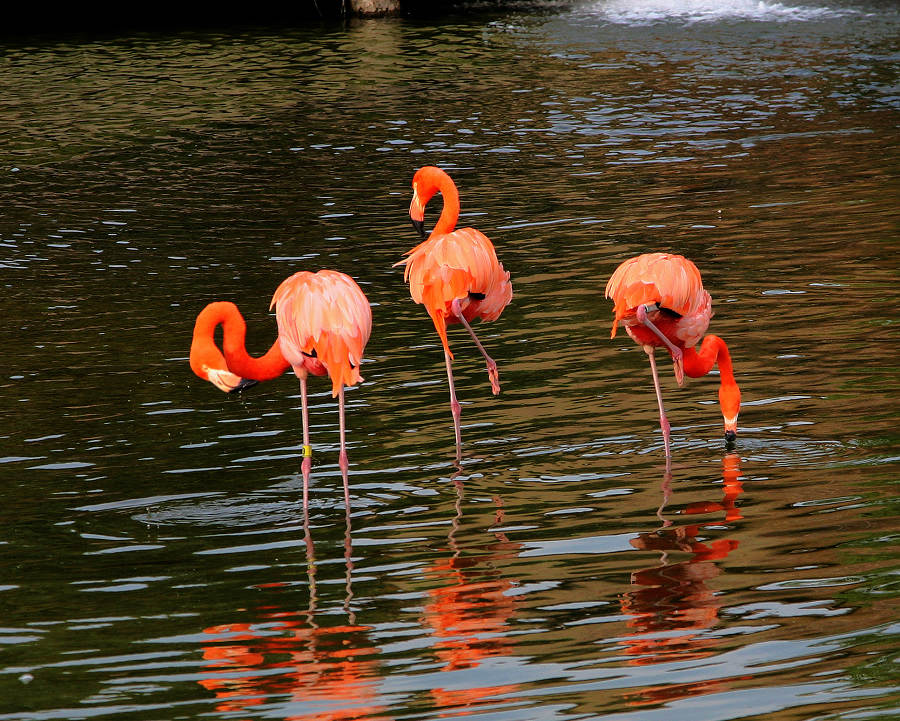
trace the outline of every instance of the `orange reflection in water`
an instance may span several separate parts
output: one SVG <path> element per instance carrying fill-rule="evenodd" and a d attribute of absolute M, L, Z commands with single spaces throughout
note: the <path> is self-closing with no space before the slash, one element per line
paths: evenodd
<path fill-rule="evenodd" d="M 428 591 L 429 600 L 425 606 L 423 620 L 435 638 L 432 649 L 443 665 L 440 670 L 446 672 L 478 668 L 486 659 L 510 654 L 512 643 L 509 634 L 509 620 L 515 613 L 518 596 L 509 594 L 516 585 L 501 572 L 505 559 L 514 558 L 521 544 L 510 542 L 504 533 L 495 533 L 496 542 L 485 546 L 486 554 L 467 557 L 461 555 L 455 538 L 461 517 L 462 484 L 457 482 L 457 511 L 448 538 L 451 556 L 428 567 L 427 576 L 439 579 L 440 585 Z M 473 686 L 469 680 L 464 688 L 441 686 L 430 690 L 436 708 L 457 709 L 490 701 L 495 703 L 499 695 L 511 693 L 518 688 L 517 684 Z M 494 497 L 497 508 L 494 525 L 502 524 L 504 514 L 501 498 Z"/>
<path fill-rule="evenodd" d="M 387 719 L 377 697 L 377 650 L 364 640 L 369 627 L 354 625 L 320 628 L 311 628 L 296 620 L 283 620 L 276 624 L 231 624 L 206 628 L 204 632 L 214 636 L 229 634 L 228 644 L 205 646 L 203 657 L 207 662 L 207 676 L 199 681 L 200 685 L 216 694 L 218 711 L 238 712 L 283 697 L 286 702 L 297 701 L 314 710 L 286 717 L 308 721 L 321 721 L 364 717 Z M 272 617 L 264 614 L 260 620 Z"/>
<path fill-rule="evenodd" d="M 632 584 L 638 588 L 620 595 L 621 610 L 628 616 L 627 627 L 634 630 L 623 641 L 632 665 L 646 665 L 704 658 L 712 654 L 716 640 L 703 632 L 717 622 L 721 603 L 708 583 L 723 572 L 717 562 L 725 558 L 739 546 L 737 539 L 699 540 L 707 528 L 741 520 L 743 516 L 736 502 L 742 490 L 740 459 L 735 453 L 723 457 L 723 496 L 721 501 L 691 503 L 683 509 L 682 515 L 721 514 L 715 521 L 676 527 L 667 519 L 661 529 L 641 534 L 630 542 L 636 549 L 660 551 L 662 564 L 632 573 Z M 718 681 L 644 688 L 629 703 L 639 705 L 708 693 L 719 687 Z M 663 483 L 664 507 L 671 492 L 671 479 L 667 471 Z M 683 561 L 671 563 L 668 556 L 672 552 L 689 553 L 690 557 Z"/>
<path fill-rule="evenodd" d="M 333 721 L 363 717 L 375 720 L 392 718 L 378 701 L 379 651 L 367 637 L 372 627 L 358 624 L 350 607 L 352 570 L 349 509 L 345 544 L 346 589 L 344 608 L 348 621 L 345 625 L 321 627 L 316 623 L 316 569 L 313 543 L 306 525 L 306 538 L 310 599 L 306 612 L 285 611 L 276 606 L 257 608 L 258 618 L 256 622 L 216 625 L 203 630 L 211 639 L 203 648 L 203 657 L 206 662 L 206 676 L 198 682 L 219 700 L 215 708 L 221 712 L 238 712 L 263 704 L 295 702 L 307 710 L 284 718 L 299 721 Z M 268 588 L 286 587 L 286 584 L 267 584 Z"/>

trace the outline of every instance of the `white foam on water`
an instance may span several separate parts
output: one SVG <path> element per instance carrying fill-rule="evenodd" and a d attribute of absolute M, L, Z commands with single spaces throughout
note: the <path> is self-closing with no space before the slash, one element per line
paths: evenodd
<path fill-rule="evenodd" d="M 615 24 L 642 25 L 671 21 L 678 21 L 688 23 L 714 22 L 726 20 L 797 22 L 838 18 L 858 14 L 856 10 L 832 7 L 787 4 L 762 0 L 600 0 L 582 9 Z"/>

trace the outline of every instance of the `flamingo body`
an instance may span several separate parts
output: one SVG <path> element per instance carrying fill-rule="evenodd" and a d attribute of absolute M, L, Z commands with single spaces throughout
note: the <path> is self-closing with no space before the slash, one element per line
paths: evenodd
<path fill-rule="evenodd" d="M 328 374 L 332 382 L 332 396 L 336 398 L 342 385 L 350 386 L 362 381 L 359 368 L 365 346 L 370 336 L 372 320 L 371 309 L 367 298 L 354 280 L 345 274 L 330 270 L 322 270 L 316 273 L 301 271 L 284 280 L 275 291 L 270 306 L 275 308 L 279 332 L 278 340 L 282 354 L 298 376 L 303 372 L 321 376 Z"/>
<path fill-rule="evenodd" d="M 676 378 L 681 385 L 684 373 L 692 377 L 699 377 L 708 373 L 716 363 L 720 371 L 719 401 L 722 409 L 726 439 L 734 440 L 740 404 L 740 391 L 734 379 L 730 355 L 725 341 L 714 335 L 704 336 L 712 316 L 711 295 L 704 289 L 699 271 L 694 263 L 680 255 L 665 253 L 650 253 L 631 258 L 621 263 L 606 284 L 605 295 L 614 301 L 614 319 L 610 338 L 615 337 L 618 324 L 623 324 L 629 336 L 642 346 L 649 357 L 658 401 L 667 457 L 669 456 L 669 428 L 663 406 L 653 352 L 656 347 L 665 347 L 674 360 Z M 699 353 L 694 347 L 702 338 L 703 342 Z"/>
<path fill-rule="evenodd" d="M 409 285 L 412 298 L 425 307 L 441 340 L 446 360 L 457 441 L 458 457 L 461 452 L 459 428 L 459 406 L 455 395 L 451 363 L 454 358 L 449 346 L 446 329 L 448 325 L 463 323 L 485 358 L 493 393 L 499 395 L 500 389 L 497 365 L 487 354 L 470 325 L 472 320 L 495 321 L 511 301 L 513 293 L 509 274 L 499 260 L 492 242 L 481 231 L 468 227 L 456 229 L 460 208 L 458 190 L 449 175 L 438 167 L 426 166 L 415 172 L 412 184 L 414 190 L 409 212 L 415 228 L 424 236 L 424 213 L 426 205 L 435 194 L 440 192 L 443 199 L 442 212 L 432 231 L 424 241 L 406 253 L 407 257 L 394 265 L 404 265 L 404 279 Z"/>
<path fill-rule="evenodd" d="M 345 498 L 349 499 L 346 475 L 348 466 L 346 450 L 343 387 L 363 381 L 358 369 L 371 331 L 372 318 L 369 303 L 359 286 L 347 275 L 332 270 L 322 270 L 316 273 L 299 272 L 283 281 L 274 294 L 270 307 L 275 307 L 279 333 L 278 337 L 267 353 L 258 358 L 248 355 L 245 345 L 246 324 L 237 307 L 228 301 L 208 304 L 196 318 L 190 356 L 190 365 L 195 374 L 228 392 L 242 389 L 255 382 L 276 378 L 291 366 L 300 380 L 303 430 L 303 509 L 308 512 L 308 482 L 311 465 L 306 382 L 308 375 L 329 376 L 332 382 L 332 395 L 339 398 L 340 449 L 339 463 L 345 479 Z M 216 327 L 223 324 L 223 343 L 221 351 L 215 344 L 214 335 Z"/>
<path fill-rule="evenodd" d="M 436 192 L 440 192 L 444 200 L 441 216 L 427 239 L 408 252 L 406 259 L 394 265 L 405 265 L 404 280 L 409 282 L 411 296 L 418 303 L 423 304 L 433 321 L 446 352 L 453 358 L 446 335 L 446 325 L 461 322 L 460 315 L 468 322 L 477 318 L 483 321 L 495 321 L 512 299 L 510 276 L 499 260 L 492 242 L 482 232 L 470 227 L 455 229 L 460 209 L 458 192 L 450 176 L 435 166 L 426 166 L 417 171 L 413 180 L 414 195 L 409 214 L 418 228 L 423 221 L 425 207 Z M 453 309 L 454 300 L 459 304 L 461 315 Z"/>
<path fill-rule="evenodd" d="M 640 344 L 663 345 L 660 339 L 637 320 L 637 306 L 655 304 L 662 310 L 656 324 L 672 342 L 686 346 L 696 345 L 707 329 L 712 316 L 711 297 L 704 288 L 700 274 L 694 263 L 682 256 L 666 253 L 648 253 L 626 260 L 614 272 L 607 284 L 605 294 L 615 302 L 615 317 L 610 338 L 615 338 L 618 323 L 622 323 L 631 337 Z"/>

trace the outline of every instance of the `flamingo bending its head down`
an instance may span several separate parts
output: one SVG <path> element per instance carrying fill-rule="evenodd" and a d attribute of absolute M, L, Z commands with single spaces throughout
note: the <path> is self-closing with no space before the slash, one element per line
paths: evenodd
<path fill-rule="evenodd" d="M 470 324 L 471 320 L 494 321 L 513 298 L 509 274 L 498 259 L 493 244 L 482 232 L 470 227 L 455 229 L 460 210 L 458 190 L 448 174 L 435 166 L 425 166 L 416 172 L 412 180 L 413 197 L 408 211 L 414 226 L 424 239 L 424 213 L 426 205 L 435 194 L 440 192 L 443 199 L 442 212 L 432 231 L 422 243 L 406 253 L 408 257 L 393 266 L 405 265 L 404 280 L 408 281 L 413 300 L 424 305 L 440 337 L 445 356 L 456 442 L 457 460 L 461 459 L 460 407 L 455 392 L 452 364 L 454 357 L 449 347 L 446 326 L 462 322 L 485 358 L 493 394 L 500 393 L 499 375 L 496 363 L 487 353 Z"/>
<path fill-rule="evenodd" d="M 220 302 L 208 304 L 197 317 L 190 354 L 190 366 L 198 376 L 229 392 L 242 389 L 256 382 L 279 377 L 289 366 L 300 380 L 303 432 L 304 509 L 308 511 L 308 481 L 311 465 L 306 378 L 310 375 L 330 376 L 333 396 L 339 397 L 340 454 L 338 463 L 345 474 L 348 467 L 345 436 L 344 403 L 344 386 L 363 381 L 358 369 L 370 334 L 372 319 L 370 305 L 362 290 L 348 275 L 332 270 L 322 270 L 316 273 L 301 271 L 280 283 L 269 306 L 275 308 L 279 332 L 278 338 L 266 354 L 258 359 L 250 356 L 245 348 L 246 323 L 234 303 Z M 221 352 L 214 343 L 214 330 L 220 323 L 224 326 L 223 346 Z"/>
<path fill-rule="evenodd" d="M 734 378 L 730 354 L 724 340 L 711 334 L 704 338 L 699 352 L 694 348 L 707 330 L 712 313 L 710 295 L 703 287 L 700 274 L 694 263 L 680 255 L 665 253 L 649 253 L 630 258 L 619 265 L 606 285 L 605 296 L 613 300 L 615 317 L 610 337 L 615 337 L 618 324 L 622 323 L 630 337 L 642 346 L 649 358 L 660 415 L 660 423 L 664 439 L 666 457 L 670 458 L 670 428 L 664 409 L 654 355 L 655 347 L 664 346 L 673 358 L 676 381 L 682 386 L 684 373 L 693 378 L 708 374 L 714 364 L 718 364 L 720 375 L 719 399 L 724 421 L 725 438 L 729 443 L 735 440 L 740 406 L 740 391 Z"/>

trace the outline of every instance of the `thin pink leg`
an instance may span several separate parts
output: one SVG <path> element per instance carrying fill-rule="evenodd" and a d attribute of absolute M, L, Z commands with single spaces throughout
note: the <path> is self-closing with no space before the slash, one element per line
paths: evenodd
<path fill-rule="evenodd" d="M 303 502 L 304 514 L 308 520 L 308 494 L 309 478 L 311 470 L 311 447 L 309 443 L 309 430 L 308 407 L 306 378 L 300 378 L 302 414 L 303 436 L 302 456 L 301 469 L 303 477 Z"/>
<path fill-rule="evenodd" d="M 339 392 L 339 421 L 340 443 L 339 466 L 345 476 L 345 491 L 347 490 L 346 483 L 346 472 L 349 466 L 346 448 L 345 415 L 344 388 L 341 384 Z M 349 497 L 347 492 L 345 495 L 349 507 Z"/>
<path fill-rule="evenodd" d="M 451 411 L 453 416 L 457 455 L 457 463 L 461 462 L 461 428 L 460 424 L 461 408 L 456 396 L 454 381 L 452 370 L 452 360 L 445 349 L 445 359 L 448 377 L 450 396 Z"/>
<path fill-rule="evenodd" d="M 496 363 L 488 354 L 469 323 L 464 316 L 458 299 L 454 299 L 452 303 L 452 310 L 467 330 L 473 339 L 481 353 L 485 359 L 493 394 L 497 396 L 500 392 L 499 375 Z"/>
<path fill-rule="evenodd" d="M 658 327 L 649 320 L 646 309 L 644 305 L 639 305 L 636 313 L 638 320 L 660 338 L 663 343 L 668 349 L 673 358 L 675 378 L 679 386 L 683 386 L 684 381 L 683 360 L 683 354 L 682 349 L 675 345 L 660 331 Z"/>
<path fill-rule="evenodd" d="M 643 346 L 649 358 L 660 415 L 660 426 L 663 434 L 665 450 L 665 454 L 667 461 L 671 458 L 670 445 L 670 426 L 665 413 L 657 371 L 655 360 L 654 349 L 652 346 Z"/>

